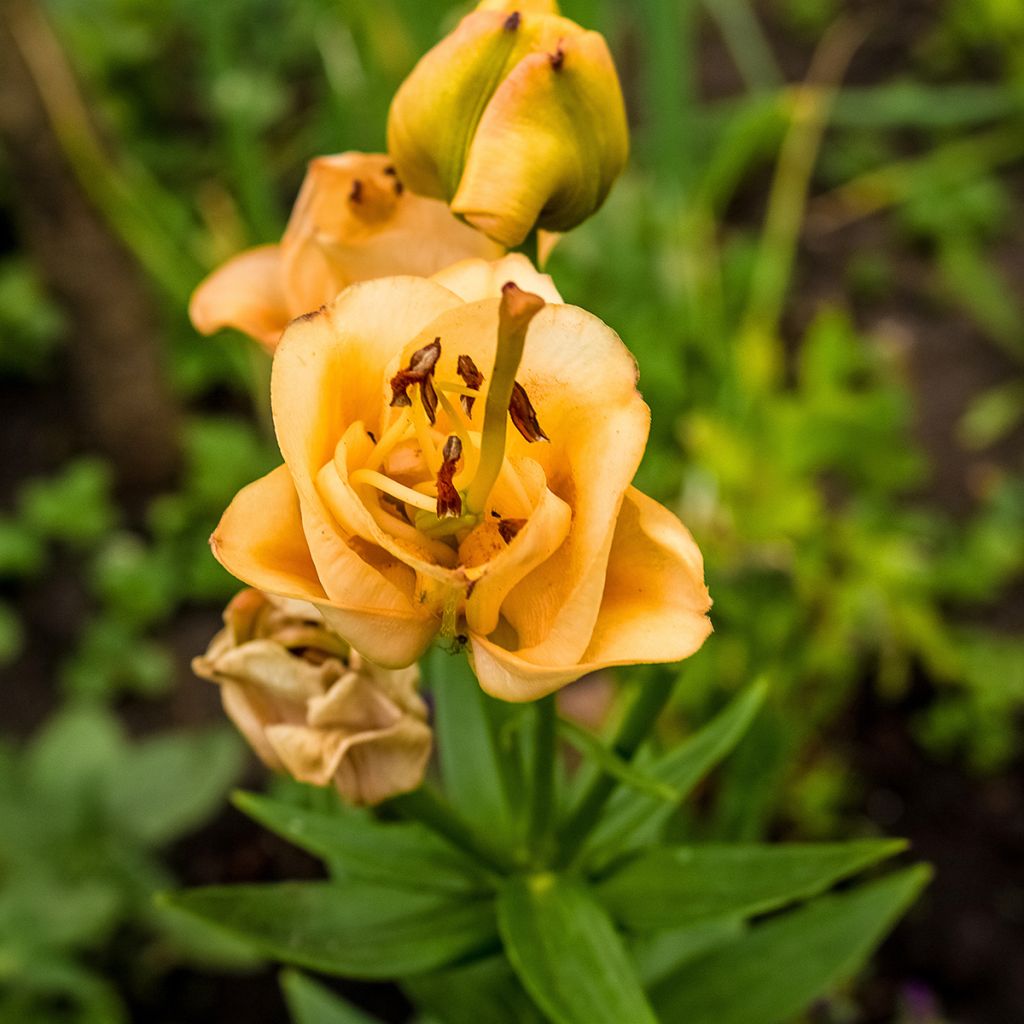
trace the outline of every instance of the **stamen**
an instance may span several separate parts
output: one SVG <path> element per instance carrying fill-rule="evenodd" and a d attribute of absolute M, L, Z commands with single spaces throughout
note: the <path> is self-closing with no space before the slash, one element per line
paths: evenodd
<path fill-rule="evenodd" d="M 372 470 L 380 468 L 396 446 L 404 440 L 415 429 L 409 410 L 403 410 L 393 424 L 386 429 L 367 459 L 365 467 Z"/>
<path fill-rule="evenodd" d="M 361 203 L 363 198 L 363 183 L 359 178 L 353 180 L 350 192 L 348 197 L 351 202 L 357 204 Z"/>
<path fill-rule="evenodd" d="M 510 403 L 516 376 L 522 357 L 527 331 L 532 320 L 544 305 L 543 298 L 520 289 L 511 281 L 503 286 L 499 312 L 498 335 L 494 366 L 485 405 L 480 458 L 477 471 L 466 493 L 466 504 L 470 511 L 481 514 L 504 464 Z"/>
<path fill-rule="evenodd" d="M 509 405 L 509 412 L 513 422 L 519 432 L 527 441 L 531 443 L 541 440 L 550 440 L 541 427 L 534 409 L 525 389 L 521 384 L 515 381 Z"/>
<path fill-rule="evenodd" d="M 350 482 L 354 485 L 363 484 L 370 486 L 410 506 L 433 513 L 435 509 L 435 501 L 411 488 L 397 482 L 379 472 L 363 468 L 352 471 L 349 477 Z"/>
<path fill-rule="evenodd" d="M 433 342 L 413 353 L 408 366 L 395 374 L 390 383 L 392 390 L 391 407 L 407 407 L 413 405 L 407 391 L 410 386 L 419 384 L 422 403 L 432 426 L 436 421 L 437 396 L 432 380 L 437 362 L 441 353 L 440 338 L 436 338 Z"/>
<path fill-rule="evenodd" d="M 485 378 L 469 355 L 460 354 L 457 361 L 457 373 L 471 391 L 478 391 Z M 463 394 L 460 399 L 463 408 L 468 416 L 472 416 L 472 411 L 475 400 L 475 396 Z"/>
<path fill-rule="evenodd" d="M 443 461 L 437 476 L 436 516 L 440 519 L 460 516 L 462 512 L 462 498 L 452 482 L 458 462 L 462 455 L 462 443 L 457 435 L 450 435 L 447 440 L 442 451 Z"/>

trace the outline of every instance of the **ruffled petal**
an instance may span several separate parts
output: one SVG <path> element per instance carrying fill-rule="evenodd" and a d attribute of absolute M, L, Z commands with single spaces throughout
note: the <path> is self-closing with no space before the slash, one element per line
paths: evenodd
<path fill-rule="evenodd" d="M 316 603 L 324 601 L 327 596 L 319 578 L 304 537 L 297 494 L 287 467 L 281 466 L 241 490 L 232 501 L 210 539 L 212 550 L 218 560 L 230 573 L 249 585 L 271 593 Z"/>
<path fill-rule="evenodd" d="M 294 313 L 290 312 L 283 288 L 281 254 L 280 248 L 274 244 L 248 250 L 233 258 L 209 275 L 196 289 L 190 301 L 189 314 L 195 328 L 202 334 L 210 334 L 224 327 L 235 328 L 255 338 L 269 350 L 273 351 L 284 329 Z"/>
<path fill-rule="evenodd" d="M 432 279 L 449 289 L 467 302 L 472 302 L 486 298 L 501 298 L 501 288 L 511 280 L 521 289 L 538 295 L 548 303 L 561 304 L 563 300 L 549 275 L 538 272 L 528 258 L 520 253 L 512 253 L 501 259 L 491 260 L 467 259 L 452 265 L 434 274 Z"/>
<path fill-rule="evenodd" d="M 579 663 L 540 662 L 532 652 L 510 651 L 483 637 L 472 635 L 471 644 L 474 667 L 483 689 L 502 700 L 519 701 L 535 700 L 588 673 L 614 665 L 672 662 L 687 658 L 698 650 L 713 628 L 706 614 L 711 604 L 703 579 L 702 557 L 690 534 L 671 512 L 631 487 L 624 501 L 612 544 L 601 609 L 590 642 Z"/>

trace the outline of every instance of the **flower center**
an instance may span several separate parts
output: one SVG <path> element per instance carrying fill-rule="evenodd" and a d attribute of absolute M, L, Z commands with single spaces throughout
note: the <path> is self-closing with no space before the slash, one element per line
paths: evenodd
<path fill-rule="evenodd" d="M 510 282 L 502 289 L 496 352 L 481 416 L 477 403 L 485 377 L 469 354 L 457 355 L 457 380 L 436 377 L 444 339 L 439 337 L 411 354 L 410 361 L 391 378 L 391 407 L 399 411 L 375 443 L 362 467 L 350 473 L 351 484 L 372 487 L 393 532 L 400 536 L 411 529 L 431 546 L 439 542 L 460 555 L 475 547 L 466 541 L 481 528 L 507 546 L 524 526 L 531 506 L 519 477 L 507 459 L 509 417 L 528 443 L 547 439 L 524 387 L 516 381 L 529 325 L 545 302 Z M 439 412 L 444 415 L 445 431 L 439 428 Z"/>

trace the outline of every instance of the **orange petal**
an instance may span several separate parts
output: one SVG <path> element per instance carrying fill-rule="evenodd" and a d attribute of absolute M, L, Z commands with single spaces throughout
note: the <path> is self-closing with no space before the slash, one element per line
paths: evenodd
<path fill-rule="evenodd" d="M 542 471 L 535 461 L 523 459 L 520 466 L 520 478 L 534 504 L 526 523 L 509 544 L 499 554 L 477 570 L 468 570 L 467 575 L 475 582 L 465 608 L 467 624 L 471 632 L 487 636 L 497 628 L 502 604 L 510 591 L 532 570 L 552 555 L 563 542 L 570 527 L 571 508 L 547 488 Z"/>
<path fill-rule="evenodd" d="M 235 328 L 251 336 L 272 352 L 291 316 L 283 291 L 281 256 L 279 246 L 267 245 L 248 250 L 235 257 L 213 272 L 198 286 L 191 298 L 189 314 L 195 328 L 202 334 L 210 334 L 224 327 Z"/>
<path fill-rule="evenodd" d="M 427 276 L 450 264 L 469 257 L 498 258 L 504 249 L 453 215 L 445 203 L 419 196 L 401 186 L 388 155 L 349 152 L 316 158 L 310 164 L 281 245 L 285 287 L 289 309 L 294 317 L 333 300 L 343 288 L 354 282 L 399 275 Z"/>
<path fill-rule="evenodd" d="M 210 541 L 214 555 L 229 572 L 247 584 L 270 593 L 318 603 L 327 599 L 304 538 L 297 495 L 287 467 L 281 466 L 241 490 L 224 513 Z"/>
<path fill-rule="evenodd" d="M 510 281 L 523 290 L 538 295 L 548 303 L 561 304 L 563 300 L 549 275 L 539 273 L 526 256 L 520 253 L 512 253 L 503 258 L 490 261 L 479 259 L 467 259 L 452 265 L 434 274 L 432 279 L 452 291 L 467 302 L 472 302 L 486 298 L 501 298 L 503 286 Z"/>
<path fill-rule="evenodd" d="M 597 318 L 574 306 L 548 306 L 535 317 L 529 332 L 518 378 L 528 392 L 551 443 L 528 445 L 522 438 L 512 437 L 511 451 L 536 459 L 543 466 L 549 487 L 573 508 L 573 521 L 566 543 L 517 586 L 505 602 L 502 612 L 517 632 L 523 648 L 532 649 L 540 662 L 573 663 L 583 655 L 597 619 L 607 560 L 620 503 L 643 454 L 649 428 L 649 411 L 636 390 L 636 363 L 617 335 Z"/>
<path fill-rule="evenodd" d="M 502 700 L 524 701 L 537 699 L 588 673 L 615 665 L 680 661 L 696 652 L 712 630 L 707 614 L 711 603 L 703 580 L 703 562 L 699 551 L 685 527 L 664 507 L 630 487 L 614 534 L 600 614 L 587 650 L 577 664 L 541 662 L 521 651 L 510 651 L 485 638 L 474 635 L 471 639 L 474 667 L 483 689 Z"/>

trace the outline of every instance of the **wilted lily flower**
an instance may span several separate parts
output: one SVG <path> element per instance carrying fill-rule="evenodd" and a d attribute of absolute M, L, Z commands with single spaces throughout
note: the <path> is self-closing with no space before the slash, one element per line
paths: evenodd
<path fill-rule="evenodd" d="M 281 243 L 253 248 L 234 257 L 204 280 L 192 297 L 189 314 L 197 330 L 206 335 L 224 327 L 237 328 L 273 351 L 287 322 L 332 300 L 348 284 L 377 277 L 407 274 L 426 276 L 470 256 L 493 258 L 502 255 L 501 247 L 454 217 L 443 203 L 407 192 L 388 156 L 351 152 L 316 158 L 311 162 Z"/>
<path fill-rule="evenodd" d="M 455 643 L 466 642 L 480 683 L 491 694 L 510 700 L 532 700 L 602 666 L 679 660 L 697 651 L 710 631 L 701 555 L 687 531 L 669 511 L 630 487 L 649 433 L 649 411 L 636 390 L 636 363 L 615 332 L 584 310 L 559 303 L 554 287 L 520 255 L 491 264 L 470 260 L 431 279 L 393 278 L 353 285 L 324 310 L 290 324 L 275 355 L 271 403 L 284 465 L 238 493 L 212 537 L 213 551 L 229 571 L 256 587 L 314 603 L 337 632 L 379 665 L 409 666 L 439 632 Z"/>
<path fill-rule="evenodd" d="M 213 639 L 206 654 L 193 660 L 195 674 L 219 684 L 225 710 L 265 764 L 304 782 L 322 786 L 333 783 L 346 800 L 357 805 L 376 804 L 392 796 L 415 789 L 421 784 L 431 749 L 431 731 L 426 722 L 426 707 L 416 691 L 418 673 L 415 667 L 398 670 L 381 669 L 364 660 L 326 626 L 320 612 L 307 602 L 278 598 L 248 588 L 235 596 L 224 612 L 225 628 Z"/>
<path fill-rule="evenodd" d="M 449 201 L 452 210 L 505 246 L 518 246 L 534 228 L 560 233 L 574 227 L 599 209 L 628 158 L 628 130 L 623 99 L 615 67 L 603 37 L 559 15 L 554 0 L 527 0 L 523 2 L 484 2 L 461 21 L 456 30 L 422 58 L 393 99 L 388 122 L 388 149 L 404 181 L 415 192 Z"/>

